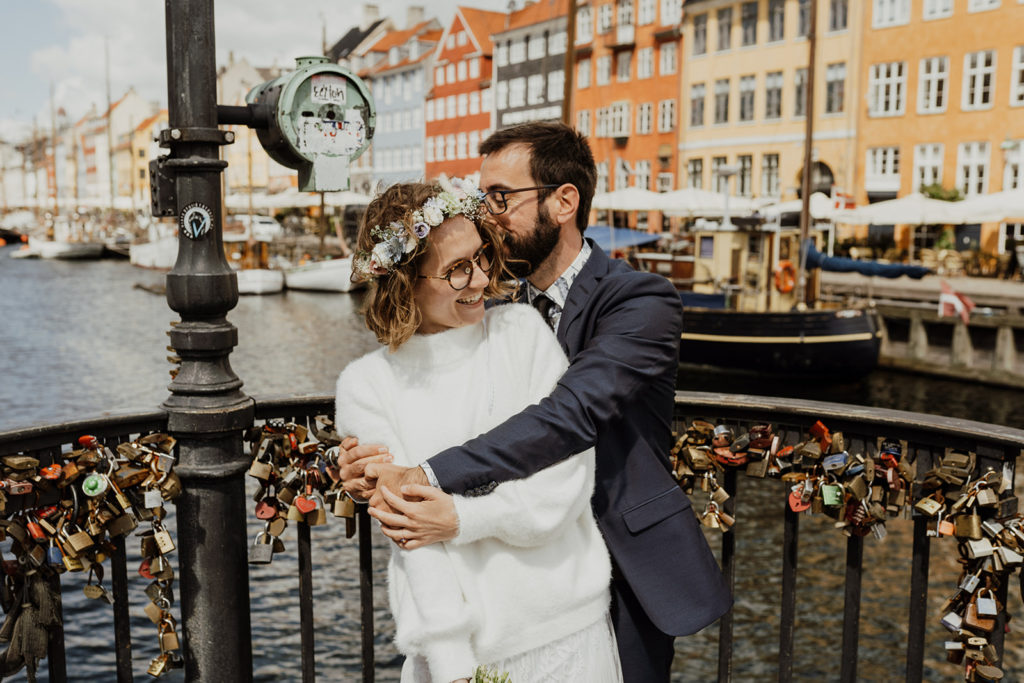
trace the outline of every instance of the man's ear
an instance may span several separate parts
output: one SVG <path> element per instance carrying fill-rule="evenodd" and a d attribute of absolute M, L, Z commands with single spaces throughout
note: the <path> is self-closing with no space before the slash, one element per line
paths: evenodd
<path fill-rule="evenodd" d="M 576 215 L 579 208 L 580 198 L 578 189 L 572 184 L 567 183 L 562 185 L 554 191 L 554 196 L 556 201 L 556 205 L 554 215 L 554 219 L 561 225 L 569 224 L 574 227 L 576 223 Z"/>

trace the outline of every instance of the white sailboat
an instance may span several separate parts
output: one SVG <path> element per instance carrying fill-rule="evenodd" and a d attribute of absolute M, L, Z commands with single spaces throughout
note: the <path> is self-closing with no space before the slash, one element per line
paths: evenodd
<path fill-rule="evenodd" d="M 353 283 L 351 278 L 352 274 L 352 256 L 341 258 L 307 262 L 284 270 L 285 285 L 290 289 L 335 292 L 348 292 L 363 286 L 363 283 Z"/>

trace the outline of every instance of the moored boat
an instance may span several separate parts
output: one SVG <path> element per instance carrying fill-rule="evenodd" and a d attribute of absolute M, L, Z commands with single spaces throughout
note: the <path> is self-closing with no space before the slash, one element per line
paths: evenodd
<path fill-rule="evenodd" d="M 80 242 L 64 240 L 44 240 L 30 237 L 28 244 L 30 250 L 35 252 L 39 258 L 50 259 L 96 259 L 102 256 L 105 245 L 101 242 Z"/>
<path fill-rule="evenodd" d="M 314 261 L 288 268 L 284 270 L 284 278 L 287 289 L 336 292 L 348 292 L 361 287 L 362 283 L 353 283 L 351 279 L 352 273 L 352 257 L 348 257 L 328 260 Z"/>

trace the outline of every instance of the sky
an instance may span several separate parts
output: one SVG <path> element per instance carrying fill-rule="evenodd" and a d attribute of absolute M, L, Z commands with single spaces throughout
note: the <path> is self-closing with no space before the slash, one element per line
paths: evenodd
<path fill-rule="evenodd" d="M 0 76 L 5 96 L 0 97 L 0 140 L 17 141 L 30 135 L 34 117 L 40 127 L 50 127 L 50 89 L 57 109 L 63 108 L 71 120 L 78 120 L 94 104 L 99 111 L 106 107 L 105 46 L 109 53 L 111 99 L 116 100 L 131 86 L 142 96 L 166 106 L 166 51 L 163 0 L 0 0 Z M 339 0 L 215 0 L 216 52 L 218 65 L 226 63 L 230 51 L 256 66 L 291 65 L 297 56 L 321 53 L 321 31 L 326 24 L 328 46 L 339 40 L 350 27 L 362 22 L 364 2 Z M 458 4 L 505 12 L 509 0 L 422 0 L 416 4 L 426 7 L 426 17 L 436 16 L 444 26 L 450 21 Z M 382 17 L 392 17 L 399 28 L 404 28 L 408 0 L 375 0 Z"/>

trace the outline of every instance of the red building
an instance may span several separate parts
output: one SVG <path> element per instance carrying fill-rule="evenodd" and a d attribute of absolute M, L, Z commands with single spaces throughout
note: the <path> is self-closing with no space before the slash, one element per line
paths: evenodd
<path fill-rule="evenodd" d="M 491 131 L 493 106 L 491 34 L 505 30 L 508 17 L 503 13 L 458 6 L 452 21 L 444 32 L 436 50 L 432 89 L 427 93 L 425 117 L 425 154 L 426 178 L 433 178 L 443 173 L 448 176 L 477 176 L 481 160 L 477 150 L 480 143 Z"/>

